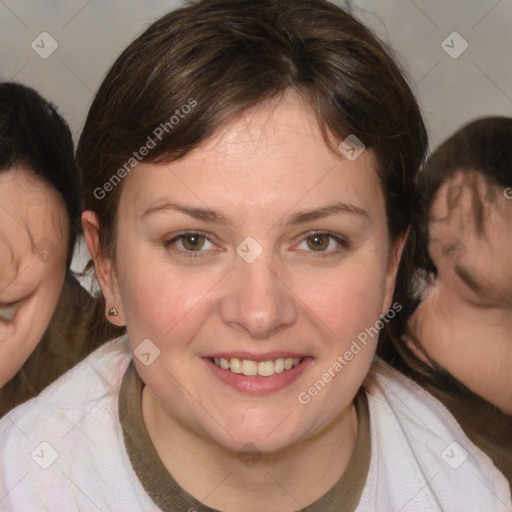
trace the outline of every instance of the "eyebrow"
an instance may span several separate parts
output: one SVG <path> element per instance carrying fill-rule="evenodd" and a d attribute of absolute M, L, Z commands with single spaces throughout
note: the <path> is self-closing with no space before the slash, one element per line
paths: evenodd
<path fill-rule="evenodd" d="M 302 210 L 296 213 L 287 221 L 287 225 L 299 225 L 310 221 L 317 220 L 343 213 L 357 215 L 370 218 L 368 212 L 364 209 L 347 203 L 337 202 L 319 208 L 308 210 Z M 142 218 L 155 213 L 170 210 L 179 211 L 195 219 L 207 222 L 223 223 L 229 226 L 233 224 L 229 218 L 214 210 L 187 206 L 182 204 L 169 202 L 147 208 L 140 216 Z"/>

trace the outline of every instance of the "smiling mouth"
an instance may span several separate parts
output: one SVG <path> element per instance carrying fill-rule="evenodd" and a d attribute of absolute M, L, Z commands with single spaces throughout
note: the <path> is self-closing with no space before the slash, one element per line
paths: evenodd
<path fill-rule="evenodd" d="M 242 374 L 246 376 L 253 376 L 270 377 L 276 374 L 282 373 L 292 369 L 301 364 L 304 358 L 279 358 L 274 360 L 260 361 L 261 362 L 235 358 L 228 359 L 222 358 L 210 358 L 208 359 L 218 367 L 236 374 Z"/>

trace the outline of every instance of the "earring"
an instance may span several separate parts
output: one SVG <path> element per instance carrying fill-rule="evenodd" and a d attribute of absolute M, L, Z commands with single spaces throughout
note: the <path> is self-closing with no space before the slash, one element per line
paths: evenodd
<path fill-rule="evenodd" d="M 118 316 L 118 313 L 116 308 L 114 307 L 110 309 L 108 313 L 111 316 Z"/>

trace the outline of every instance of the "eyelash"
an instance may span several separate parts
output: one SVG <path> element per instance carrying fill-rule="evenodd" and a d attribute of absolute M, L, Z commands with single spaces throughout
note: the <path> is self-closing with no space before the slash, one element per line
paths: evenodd
<path fill-rule="evenodd" d="M 332 251 L 306 251 L 317 255 L 314 257 L 320 257 L 324 258 L 336 255 L 350 247 L 349 241 L 345 237 L 326 231 L 312 231 L 314 232 L 309 232 L 304 235 L 299 242 L 299 244 L 311 237 L 318 236 L 326 236 L 337 243 L 342 247 Z M 199 231 L 187 231 L 181 233 L 169 240 L 164 242 L 164 248 L 183 254 L 187 257 L 192 258 L 200 258 L 205 257 L 201 253 L 205 251 L 193 251 L 171 248 L 175 243 L 189 236 L 195 235 L 204 237 L 208 242 L 212 243 L 210 238 L 207 233 Z"/>

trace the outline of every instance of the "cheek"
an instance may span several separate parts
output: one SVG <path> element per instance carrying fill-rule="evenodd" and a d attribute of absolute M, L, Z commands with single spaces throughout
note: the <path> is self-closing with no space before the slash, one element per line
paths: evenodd
<path fill-rule="evenodd" d="M 42 286 L 31 300 L 31 303 L 26 305 L 17 312 L 14 323 L 0 328 L 0 341 L 4 340 L 0 357 L 0 386 L 12 378 L 19 370 L 27 360 L 40 342 L 49 325 L 60 295 L 59 282 L 53 281 L 48 287 Z"/>
<path fill-rule="evenodd" d="M 45 269 L 46 275 L 44 280 L 40 285 L 36 294 L 33 298 L 31 305 L 23 312 L 25 320 L 20 316 L 20 328 L 24 330 L 26 327 L 30 326 L 28 334 L 33 341 L 34 348 L 45 332 L 55 312 L 63 287 L 66 269 L 64 256 L 53 262 L 51 268 Z M 30 316 L 31 322 L 27 321 Z"/>
<path fill-rule="evenodd" d="M 5 326 L 0 326 L 0 341 L 2 341 L 0 348 L 0 387 L 13 378 L 30 356 L 37 346 L 41 339 L 49 322 L 46 315 L 39 314 L 34 317 L 33 308 L 18 312 L 13 324 L 9 324 Z"/>
<path fill-rule="evenodd" d="M 306 306 L 323 323 L 328 335 L 336 337 L 354 337 L 367 327 L 374 324 L 383 310 L 386 275 L 386 262 L 372 257 L 371 253 L 359 255 L 344 262 L 337 270 L 323 273 L 312 271 L 311 278 L 306 279 L 302 276 L 297 276 L 297 295 Z"/>
<path fill-rule="evenodd" d="M 143 250 L 137 252 L 132 250 L 125 252 L 118 260 L 120 290 L 122 303 L 126 321 L 127 330 L 134 340 L 148 338 L 162 341 L 175 331 L 176 326 L 190 325 L 189 318 L 197 316 L 196 307 L 202 298 L 213 285 L 214 277 L 209 273 L 192 270 L 171 265 L 162 258 L 149 259 Z"/>
<path fill-rule="evenodd" d="M 194 332 L 216 304 L 216 287 L 226 285 L 230 277 L 223 278 L 226 269 L 209 267 L 207 271 L 201 266 L 180 266 L 172 264 L 157 250 L 150 257 L 147 250 L 137 248 L 137 244 L 119 239 L 117 268 L 122 302 L 128 331 L 135 341 L 147 338 L 164 341 L 170 337 L 192 339 Z M 386 275 L 387 238 L 376 239 L 363 250 L 348 256 L 335 267 L 317 266 L 310 265 L 299 268 L 287 267 L 281 277 L 293 293 L 289 292 L 288 300 L 295 301 L 298 309 L 302 309 L 304 315 L 309 317 L 325 335 L 327 339 L 353 338 L 367 327 L 374 324 L 382 312 Z"/>

